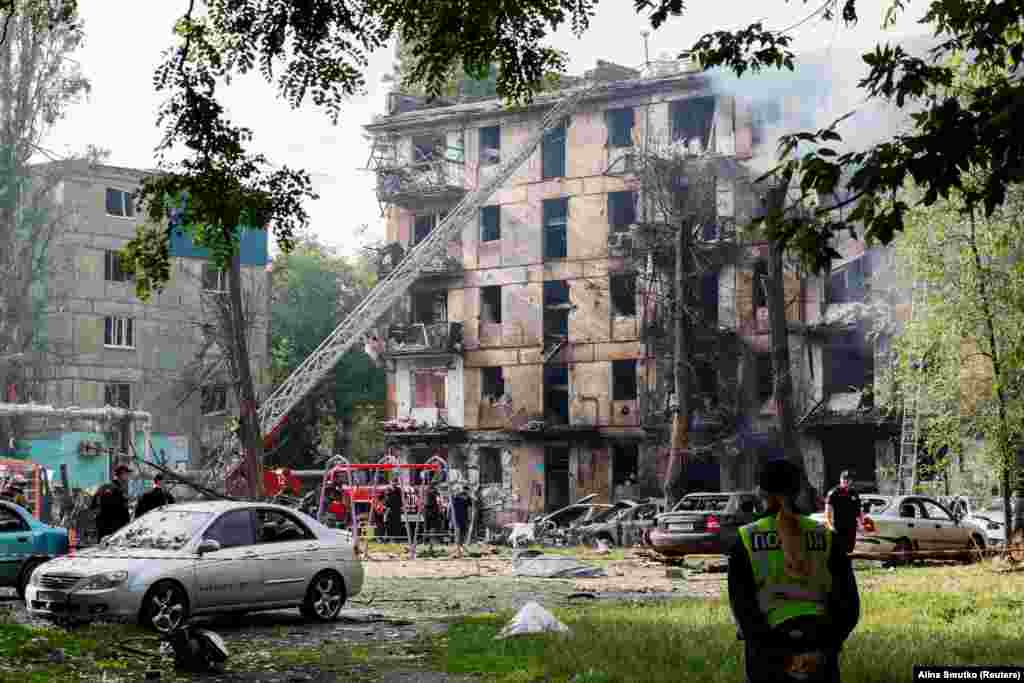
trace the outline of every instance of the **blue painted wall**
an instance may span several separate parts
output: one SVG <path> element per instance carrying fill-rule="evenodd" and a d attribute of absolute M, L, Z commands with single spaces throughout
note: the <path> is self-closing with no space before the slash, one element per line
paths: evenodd
<path fill-rule="evenodd" d="M 268 234 L 266 230 L 260 230 L 253 228 L 243 228 L 240 240 L 240 255 L 242 264 L 262 266 L 268 264 Z M 170 243 L 170 255 L 178 257 L 209 258 L 210 253 L 208 249 L 199 247 L 194 244 L 190 233 L 172 229 Z"/>

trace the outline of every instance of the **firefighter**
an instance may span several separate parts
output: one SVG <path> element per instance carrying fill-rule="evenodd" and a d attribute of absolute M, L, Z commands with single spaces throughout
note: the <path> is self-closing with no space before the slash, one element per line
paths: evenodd
<path fill-rule="evenodd" d="M 738 636 L 745 641 L 746 680 L 750 683 L 769 683 L 798 680 L 835 683 L 839 681 L 839 652 L 859 620 L 859 596 L 850 560 L 841 541 L 828 529 L 809 518 L 795 513 L 795 499 L 800 487 L 801 473 L 797 467 L 783 460 L 765 462 L 759 475 L 759 492 L 765 500 L 766 515 L 740 529 L 739 537 L 730 554 L 728 566 L 728 585 L 730 605 L 739 630 Z"/>

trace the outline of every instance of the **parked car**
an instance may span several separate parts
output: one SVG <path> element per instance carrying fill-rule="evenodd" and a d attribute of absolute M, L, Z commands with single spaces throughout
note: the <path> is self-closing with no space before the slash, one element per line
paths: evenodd
<path fill-rule="evenodd" d="M 612 545 L 626 546 L 649 543 L 648 532 L 655 527 L 657 515 L 663 510 L 658 502 L 623 500 L 594 516 L 588 523 L 577 528 L 576 533 L 582 543 L 592 543 L 599 540 Z"/>
<path fill-rule="evenodd" d="M 298 607 L 307 618 L 325 622 L 337 619 L 346 600 L 360 592 L 363 582 L 363 568 L 355 553 L 350 532 L 329 529 L 307 515 L 284 506 L 241 502 L 215 501 L 167 505 L 136 520 L 96 546 L 77 555 L 50 561 L 35 569 L 25 593 L 29 613 L 43 618 L 77 620 L 104 619 L 137 621 L 162 633 L 172 630 L 193 615 L 226 612 L 241 612 Z"/>
<path fill-rule="evenodd" d="M 987 544 L 991 546 L 999 546 L 1006 543 L 1006 517 L 1003 502 L 1000 498 L 991 498 L 983 508 L 975 508 L 970 499 L 964 496 L 956 496 L 948 502 L 940 500 L 948 509 L 964 518 L 969 519 L 982 527 L 985 531 Z"/>
<path fill-rule="evenodd" d="M 657 516 L 656 527 L 650 531 L 650 541 L 655 550 L 663 555 L 676 557 L 692 554 L 724 554 L 735 543 L 740 527 L 753 521 L 763 510 L 763 504 L 755 492 L 727 492 L 723 493 L 694 493 L 684 496 L 671 511 Z"/>
<path fill-rule="evenodd" d="M 892 499 L 890 496 L 885 496 L 877 494 L 860 494 L 862 511 L 863 515 L 867 515 L 877 511 L 883 509 L 889 505 Z M 810 517 L 821 524 L 825 524 L 826 516 L 825 512 L 811 514 Z"/>
<path fill-rule="evenodd" d="M 598 494 L 590 494 L 569 505 L 546 514 L 535 516 L 525 523 L 512 523 L 504 527 L 504 538 L 510 545 L 517 546 L 540 540 L 558 541 L 567 541 L 576 528 L 590 523 L 596 515 L 611 508 L 611 505 L 590 503 Z"/>
<path fill-rule="evenodd" d="M 16 504 L 6 501 L 0 501 L 0 587 L 14 587 L 19 598 L 24 597 L 25 589 L 35 568 L 51 559 L 67 553 L 69 545 L 67 530 L 44 524 L 35 519 L 29 511 Z"/>
<path fill-rule="evenodd" d="M 893 497 L 884 508 L 879 508 L 864 517 L 863 524 L 857 535 L 855 551 L 866 553 L 883 553 L 913 551 L 960 550 L 986 547 L 986 530 L 978 523 L 969 518 L 961 519 L 932 497 L 917 495 Z"/>

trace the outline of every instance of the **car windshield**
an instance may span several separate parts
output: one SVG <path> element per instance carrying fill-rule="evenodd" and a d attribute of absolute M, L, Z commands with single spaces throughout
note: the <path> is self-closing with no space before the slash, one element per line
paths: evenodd
<path fill-rule="evenodd" d="M 685 496 L 673 509 L 674 512 L 693 511 L 704 511 L 719 512 L 724 511 L 731 497 L 727 496 Z"/>
<path fill-rule="evenodd" d="M 108 538 L 103 547 L 112 548 L 148 548 L 166 550 L 179 550 L 186 545 L 213 515 L 213 513 L 182 510 L 155 510 L 136 520 Z"/>
<path fill-rule="evenodd" d="M 608 522 L 629 508 L 618 508 L 612 507 L 599 511 L 590 521 L 594 524 L 598 524 Z"/>
<path fill-rule="evenodd" d="M 865 499 L 862 504 L 863 512 L 866 513 L 877 513 L 887 508 L 891 502 L 884 499 Z"/>

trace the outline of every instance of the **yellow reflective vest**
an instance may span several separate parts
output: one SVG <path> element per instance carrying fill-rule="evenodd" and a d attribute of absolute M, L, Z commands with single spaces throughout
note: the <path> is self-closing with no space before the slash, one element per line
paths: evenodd
<path fill-rule="evenodd" d="M 832 578 L 828 565 L 833 536 L 826 528 L 808 517 L 800 517 L 803 550 L 811 565 L 810 577 L 794 576 L 787 573 L 775 516 L 770 516 L 741 527 L 739 535 L 750 559 L 756 585 L 759 607 L 772 628 L 790 619 L 803 616 L 825 616 L 827 598 L 832 586 Z"/>

